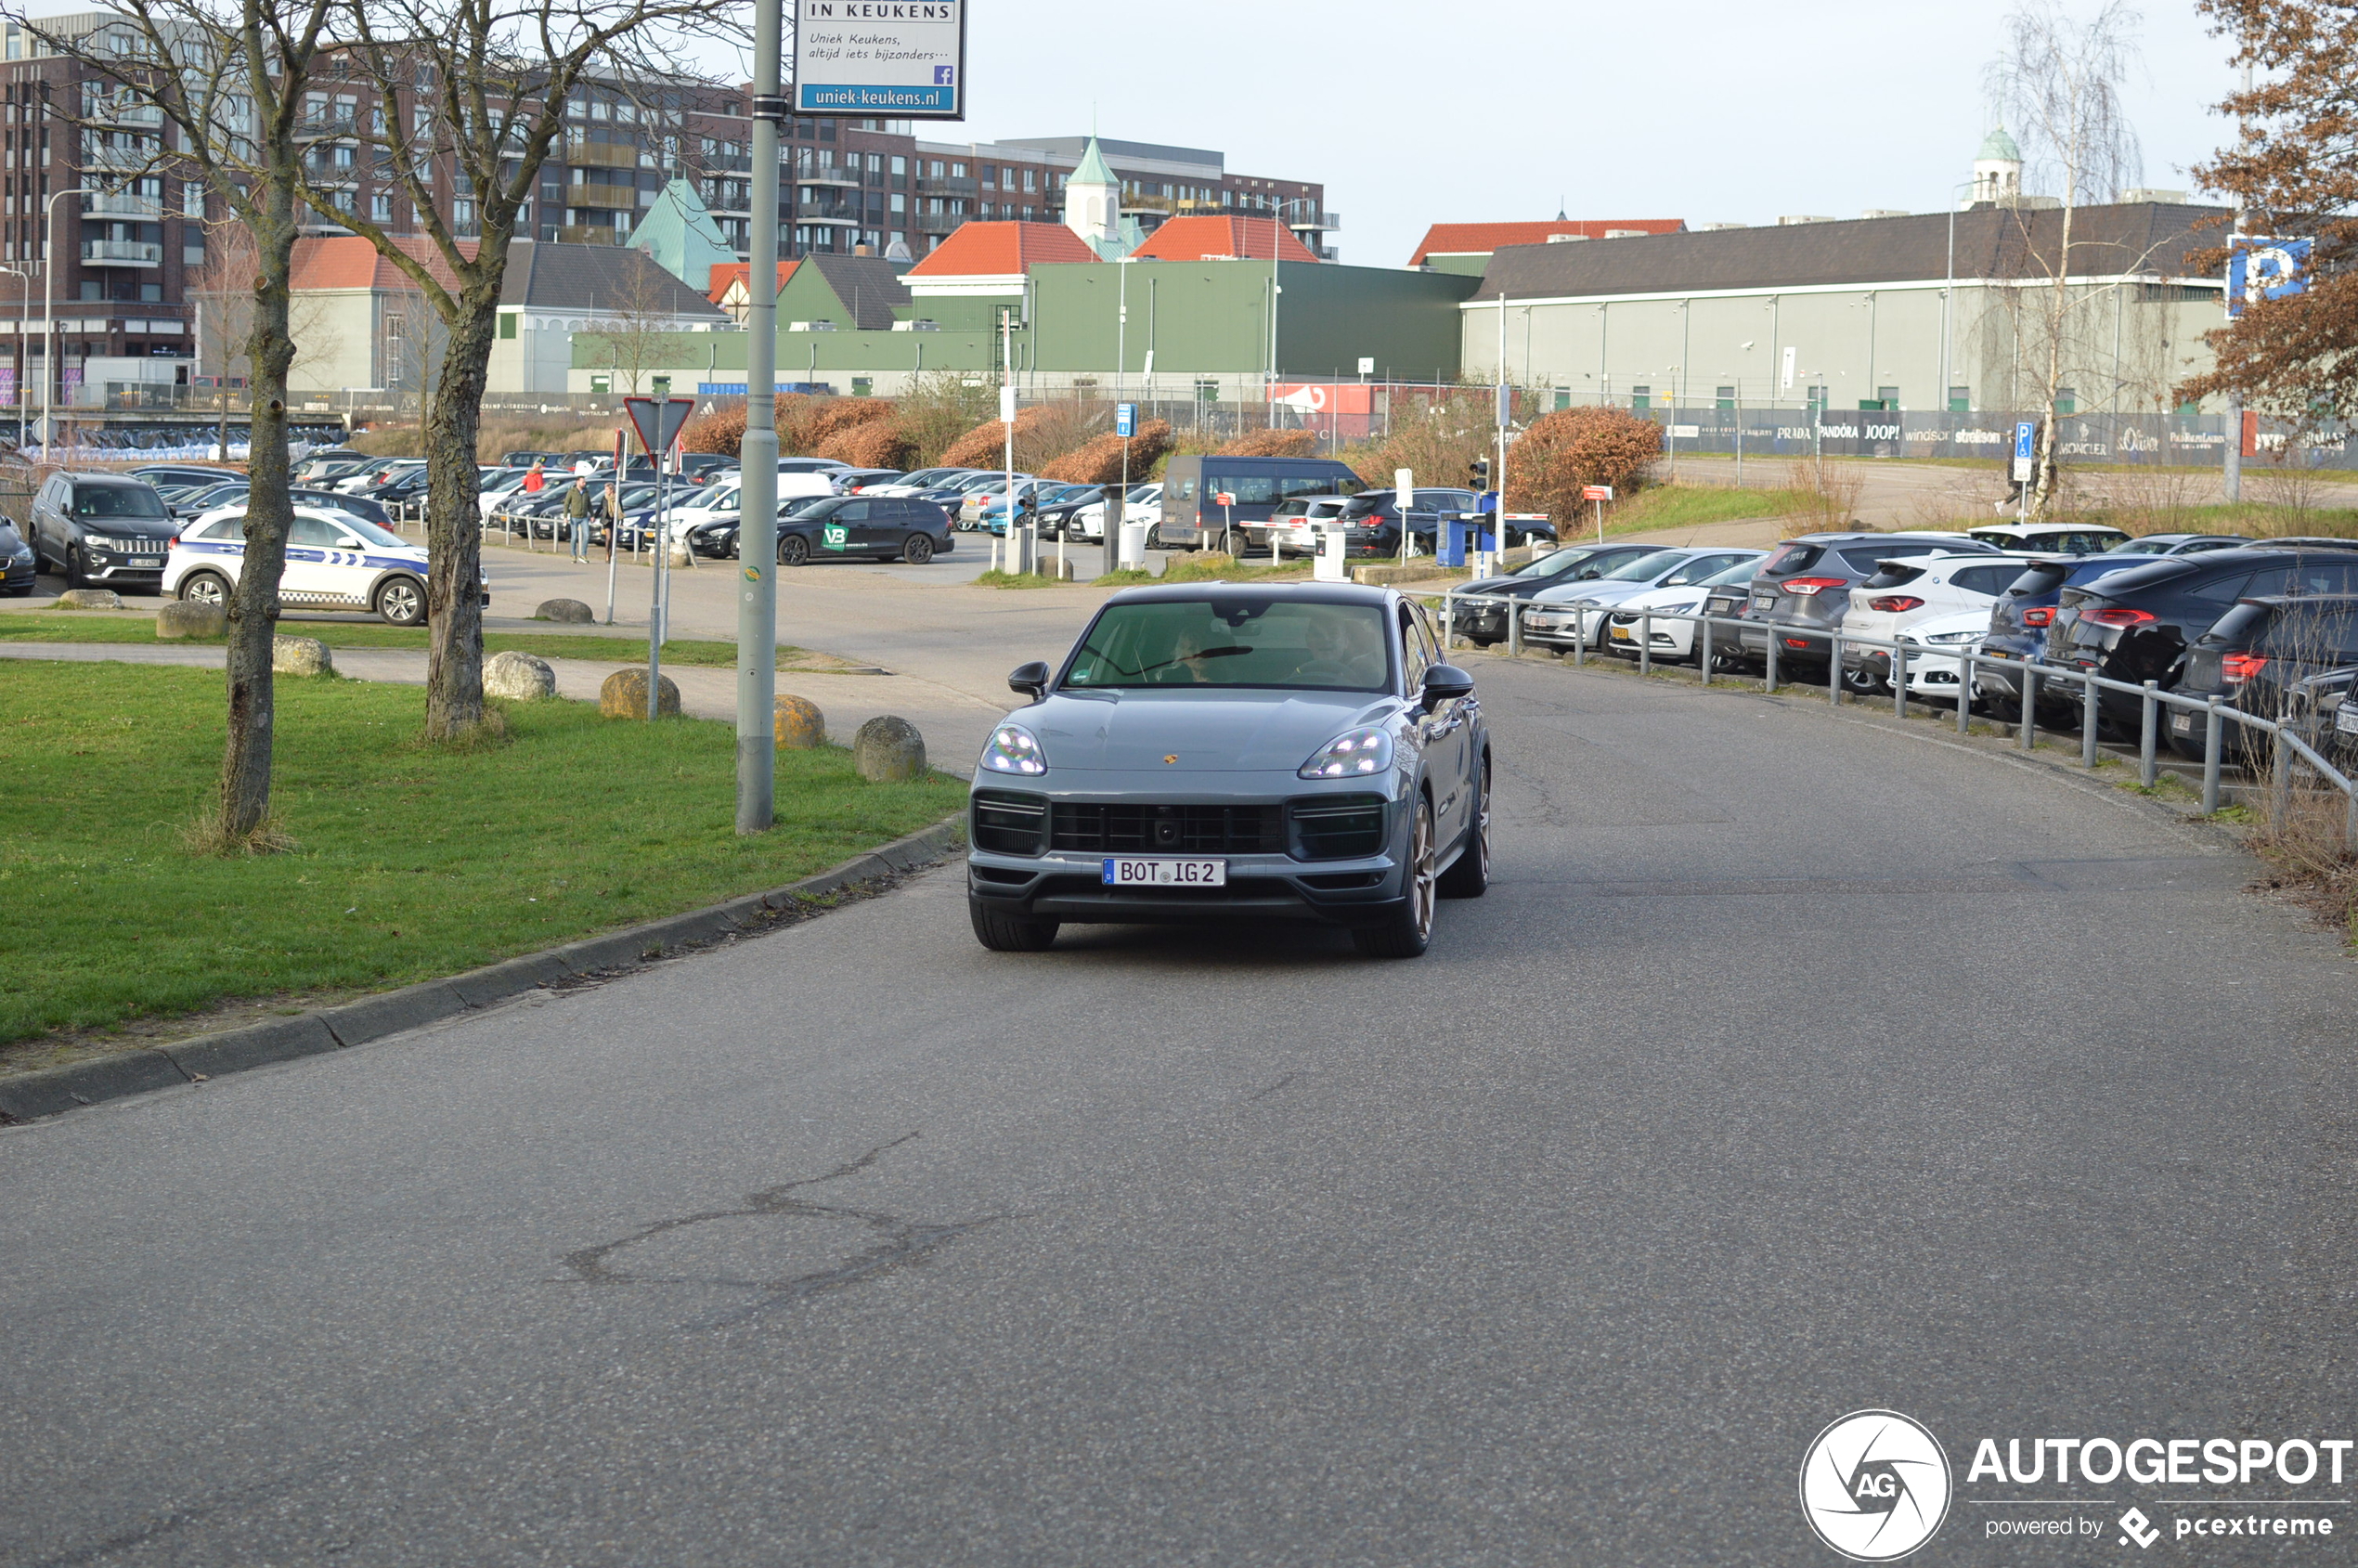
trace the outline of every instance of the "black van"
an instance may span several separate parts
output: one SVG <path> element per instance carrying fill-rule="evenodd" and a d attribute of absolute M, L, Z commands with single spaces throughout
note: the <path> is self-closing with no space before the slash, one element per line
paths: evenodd
<path fill-rule="evenodd" d="M 1223 548 L 1223 535 L 1233 526 L 1242 545 L 1244 525 L 1265 524 L 1277 503 L 1296 496 L 1355 495 L 1366 487 L 1358 475 L 1344 463 L 1328 459 L 1185 455 L 1171 457 L 1165 468 L 1158 539 L 1162 548 Z M 1219 503 L 1223 494 L 1234 498 L 1228 506 Z"/>

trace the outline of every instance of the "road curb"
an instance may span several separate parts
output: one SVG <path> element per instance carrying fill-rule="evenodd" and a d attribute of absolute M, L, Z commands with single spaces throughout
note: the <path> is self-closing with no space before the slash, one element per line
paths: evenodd
<path fill-rule="evenodd" d="M 473 1011 L 557 981 L 599 978 L 765 927 L 773 915 L 855 885 L 905 873 L 947 857 L 964 838 L 962 813 L 795 883 L 507 961 L 300 1015 L 88 1059 L 67 1066 L 0 1078 L 0 1122 L 31 1121 L 111 1100 L 357 1045 Z"/>

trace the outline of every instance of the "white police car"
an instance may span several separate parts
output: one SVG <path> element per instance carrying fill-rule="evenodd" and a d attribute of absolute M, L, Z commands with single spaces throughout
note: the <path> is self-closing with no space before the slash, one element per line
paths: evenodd
<path fill-rule="evenodd" d="M 371 611 L 395 627 L 422 624 L 426 614 L 427 550 L 366 520 L 322 508 L 297 507 L 292 516 L 280 590 L 280 603 L 291 607 Z M 246 547 L 243 509 L 200 519 L 171 542 L 160 591 L 180 600 L 226 605 L 239 575 Z"/>

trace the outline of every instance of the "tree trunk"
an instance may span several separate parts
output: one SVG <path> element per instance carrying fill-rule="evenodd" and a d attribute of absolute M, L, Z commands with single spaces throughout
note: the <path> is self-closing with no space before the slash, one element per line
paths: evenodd
<path fill-rule="evenodd" d="M 448 335 L 425 420 L 428 473 L 429 630 L 427 737 L 434 742 L 460 737 L 481 723 L 484 715 L 481 576 L 481 515 L 478 500 L 477 439 L 504 265 L 486 278 L 473 279 L 459 298 L 458 318 L 445 323 Z"/>
<path fill-rule="evenodd" d="M 245 547 L 236 590 L 230 601 L 227 659 L 227 732 L 221 782 L 221 828 L 226 843 L 245 839 L 266 822 L 269 811 L 275 712 L 273 650 L 292 509 L 287 439 L 287 382 L 295 352 L 290 337 L 292 250 L 296 230 L 292 180 L 271 178 L 262 190 L 253 335 L 249 342 L 252 369 L 249 493 L 244 525 Z"/>

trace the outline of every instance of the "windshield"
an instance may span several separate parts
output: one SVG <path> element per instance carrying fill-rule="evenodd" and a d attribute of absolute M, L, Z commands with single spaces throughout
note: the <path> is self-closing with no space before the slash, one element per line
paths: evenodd
<path fill-rule="evenodd" d="M 1143 484 L 1133 487 L 1126 495 L 1125 499 L 1130 502 L 1142 503 L 1157 499 L 1160 492 L 1160 486 L 1157 484 Z"/>
<path fill-rule="evenodd" d="M 76 518 L 110 518 L 162 519 L 170 515 L 160 494 L 149 485 L 87 484 L 74 486 L 71 510 Z"/>
<path fill-rule="evenodd" d="M 1594 549 L 1560 549 L 1538 557 L 1510 575 L 1524 578 L 1543 578 L 1561 574 L 1595 554 Z"/>
<path fill-rule="evenodd" d="M 1705 579 L 1701 586 L 1713 587 L 1748 583 L 1759 569 L 1760 560 L 1757 556 L 1743 560 Z"/>
<path fill-rule="evenodd" d="M 2170 547 L 2170 540 L 2157 537 L 2130 538 L 2110 547 L 2106 553 L 2151 555 L 2165 554 Z"/>
<path fill-rule="evenodd" d="M 1147 602 L 1109 605 L 1101 613 L 1074 656 L 1064 685 L 1074 688 L 1173 686 L 1384 691 L 1392 684 L 1381 609 L 1373 605 L 1225 597 L 1220 600 Z"/>
<path fill-rule="evenodd" d="M 382 547 L 403 547 L 408 543 L 397 535 L 366 519 L 339 512 L 336 518 L 337 525 L 356 535 L 368 543 Z"/>
<path fill-rule="evenodd" d="M 1683 552 L 1675 551 L 1660 551 L 1642 556 L 1603 575 L 1601 580 L 1629 582 L 1650 581 L 1682 563 L 1688 558 Z"/>

